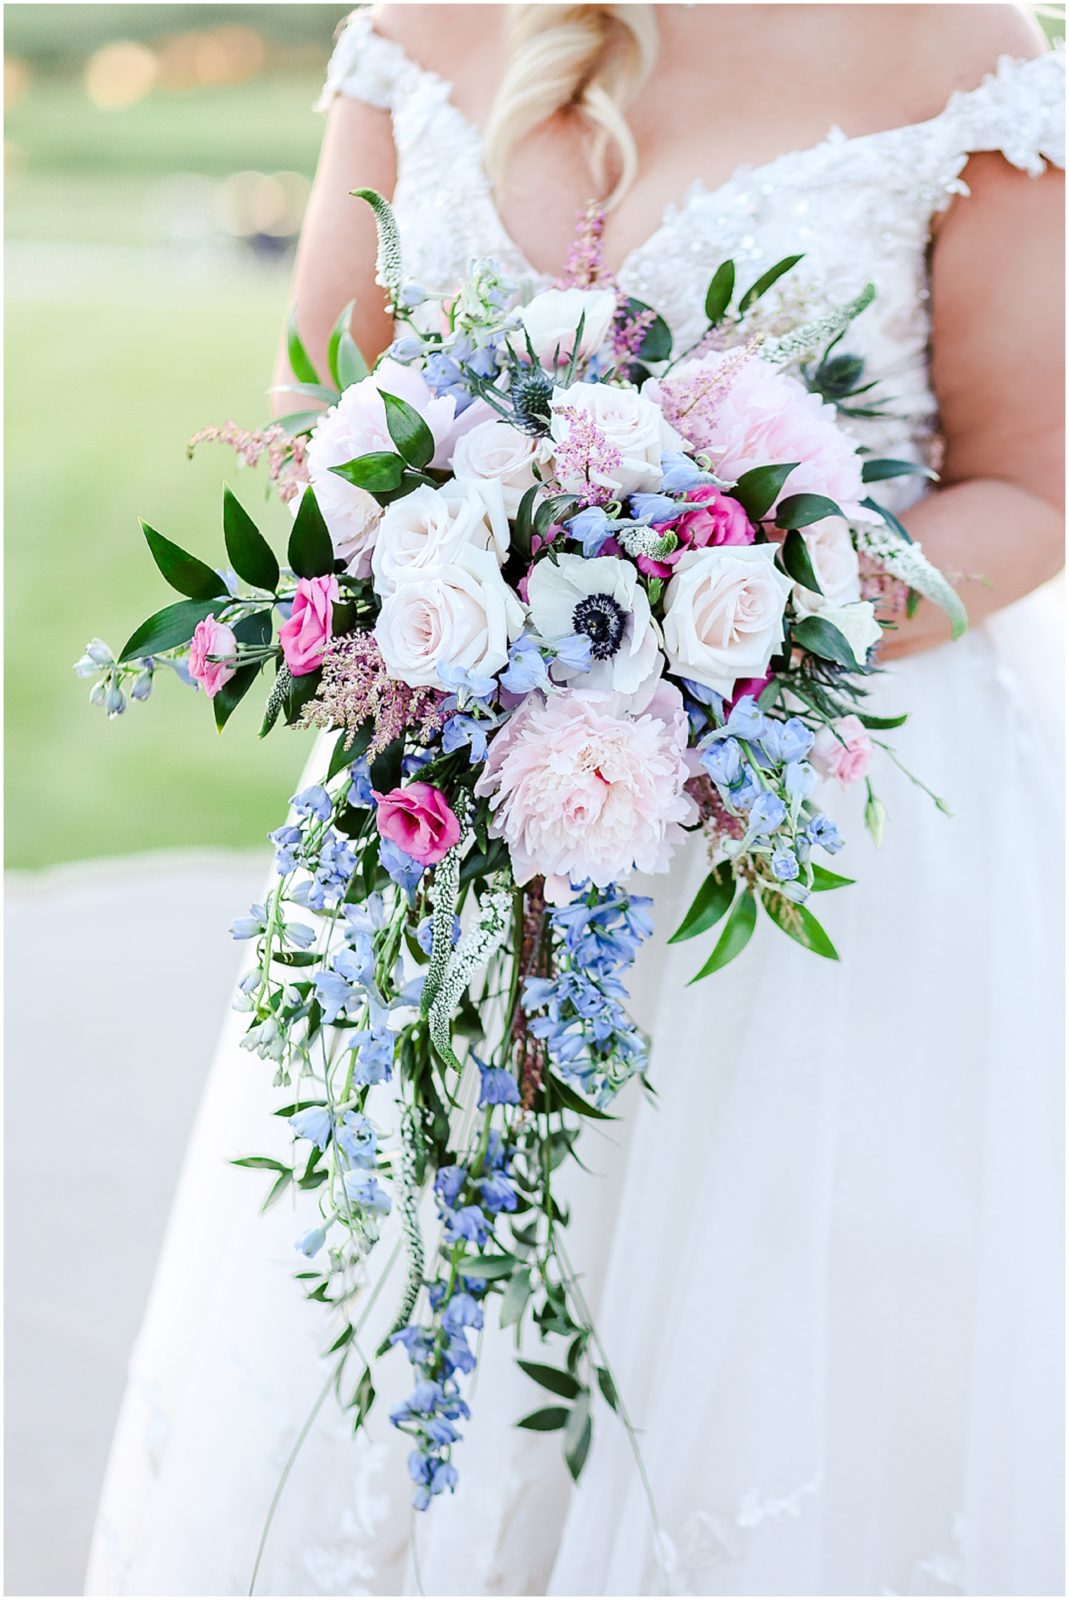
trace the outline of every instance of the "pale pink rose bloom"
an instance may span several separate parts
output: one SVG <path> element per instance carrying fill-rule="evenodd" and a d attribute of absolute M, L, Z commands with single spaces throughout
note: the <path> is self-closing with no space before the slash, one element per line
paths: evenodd
<path fill-rule="evenodd" d="M 460 838 L 460 824 L 442 792 L 432 785 L 417 781 L 382 794 L 373 791 L 377 802 L 376 823 L 379 833 L 424 866 L 432 866 L 439 862 Z"/>
<path fill-rule="evenodd" d="M 334 575 L 298 580 L 290 618 L 278 631 L 286 666 L 294 677 L 308 674 L 321 667 L 326 648 L 332 636 L 332 608 L 339 598 L 339 585 Z"/>
<path fill-rule="evenodd" d="M 210 615 L 196 626 L 190 645 L 188 666 L 191 677 L 203 687 L 209 699 L 213 699 L 218 692 L 236 673 L 237 640 L 232 630 Z"/>
<path fill-rule="evenodd" d="M 822 728 L 815 739 L 808 758 L 812 766 L 824 777 L 836 779 L 845 786 L 862 779 L 869 770 L 873 748 L 869 734 L 857 716 L 850 715 L 839 720 L 831 726 Z"/>
<path fill-rule="evenodd" d="M 675 686 L 663 682 L 639 714 L 633 714 L 631 696 L 570 689 L 548 697 L 532 692 L 493 741 L 475 793 L 489 797 L 494 814 L 490 835 L 506 840 L 516 881 L 522 884 L 543 873 L 555 891 L 562 886 L 553 880 L 592 881 L 601 887 L 624 878 L 632 871 L 666 871 L 673 848 L 684 838 L 681 825 L 695 820 L 695 807 L 684 787 L 690 775 L 686 760 L 688 729 L 681 696 Z"/>
<path fill-rule="evenodd" d="M 432 465 L 443 468 L 449 464 L 457 438 L 494 413 L 484 402 L 475 402 L 458 417 L 453 396 L 435 397 L 422 374 L 386 357 L 370 376 L 349 387 L 318 422 L 307 446 L 307 470 L 337 555 L 356 577 L 367 578 L 382 510 L 369 493 L 347 482 L 330 469 L 370 452 L 397 453 L 387 425 L 383 390 L 405 401 L 414 408 L 428 425 L 436 447 Z"/>
<path fill-rule="evenodd" d="M 872 514 L 859 504 L 865 494 L 856 447 L 840 424 L 834 407 L 807 389 L 801 381 L 754 356 L 738 364 L 737 352 L 722 352 L 684 362 L 658 384 L 656 396 L 667 417 L 688 439 L 693 448 L 709 455 L 716 474 L 733 482 L 754 467 L 798 461 L 776 501 L 803 492 L 824 494 L 837 502 L 845 513 L 870 520 Z M 726 374 L 723 389 L 717 391 L 714 380 L 721 369 Z"/>

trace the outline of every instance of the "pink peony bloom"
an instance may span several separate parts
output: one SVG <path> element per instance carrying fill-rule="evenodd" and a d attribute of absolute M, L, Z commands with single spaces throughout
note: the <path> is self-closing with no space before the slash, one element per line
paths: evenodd
<path fill-rule="evenodd" d="M 424 866 L 432 866 L 439 862 L 460 839 L 460 823 L 439 788 L 416 780 L 404 787 L 397 787 L 385 794 L 373 792 L 378 803 L 376 821 L 379 833 Z"/>
<path fill-rule="evenodd" d="M 230 628 L 210 616 L 197 625 L 190 644 L 188 666 L 191 677 L 203 687 L 209 699 L 213 699 L 222 687 L 236 674 L 237 639 Z"/>
<path fill-rule="evenodd" d="M 686 361 L 658 384 L 656 396 L 668 420 L 689 440 L 692 448 L 709 455 L 717 475 L 735 481 L 753 467 L 798 461 L 776 501 L 801 492 L 821 493 L 835 500 L 846 514 L 869 520 L 871 514 L 862 507 L 861 459 L 852 440 L 838 422 L 835 408 L 810 391 L 799 380 L 756 357 L 741 358 L 736 350 Z"/>
<path fill-rule="evenodd" d="M 685 787 L 690 775 L 685 758 L 688 730 L 680 692 L 663 681 L 639 712 L 634 709 L 635 696 L 570 689 L 548 697 L 532 692 L 491 744 L 487 764 L 476 785 L 476 794 L 489 796 L 494 813 L 490 834 L 506 840 L 516 881 L 522 884 L 537 875 L 605 886 L 635 871 L 666 871 L 673 847 L 684 837 L 680 825 L 694 820 L 696 812 Z"/>
<path fill-rule="evenodd" d="M 298 580 L 290 618 L 278 631 L 286 666 L 294 677 L 305 675 L 317 670 L 322 664 L 325 652 L 332 636 L 332 607 L 339 598 L 339 588 L 336 577 L 332 575 Z"/>
<path fill-rule="evenodd" d="M 749 545 L 754 541 L 755 531 L 740 504 L 713 486 L 700 486 L 689 491 L 684 498 L 701 503 L 696 510 L 686 513 L 669 525 L 679 539 L 676 549 L 659 561 L 642 555 L 637 558 L 637 566 L 650 577 L 669 578 L 672 574 L 672 568 L 686 549 L 701 548 L 713 545 Z"/>
<path fill-rule="evenodd" d="M 812 765 L 822 776 L 836 779 L 845 786 L 862 779 L 868 773 L 873 748 L 870 736 L 857 716 L 851 715 L 838 720 L 832 727 L 822 727 L 815 740 L 808 759 Z"/>

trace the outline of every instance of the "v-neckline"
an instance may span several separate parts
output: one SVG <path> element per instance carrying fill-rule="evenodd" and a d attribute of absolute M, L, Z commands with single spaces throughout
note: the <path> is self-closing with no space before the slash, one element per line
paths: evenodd
<path fill-rule="evenodd" d="M 790 162 L 805 162 L 831 148 L 843 154 L 882 141 L 934 130 L 957 106 L 985 90 L 1007 66 L 1020 67 L 1044 58 L 1042 54 L 1035 57 L 1000 57 L 996 68 L 971 90 L 954 90 L 938 113 L 929 118 L 850 136 L 834 123 L 823 137 L 806 146 L 778 153 L 761 164 L 740 163 L 722 181 L 710 187 L 700 177 L 692 181 L 683 197 L 667 202 L 659 221 L 645 238 L 629 249 L 611 275 L 621 281 L 638 259 L 653 249 L 664 234 L 694 205 L 720 200 L 744 181 L 760 180 Z M 381 46 L 391 50 L 409 73 L 433 88 L 470 145 L 482 188 L 488 216 L 499 237 L 500 244 L 510 253 L 522 276 L 533 281 L 550 282 L 560 273 L 535 267 L 508 229 L 497 205 L 485 164 L 483 130 L 457 103 L 454 84 L 436 71 L 417 62 L 400 43 L 376 31 L 369 16 L 366 25 L 368 34 Z"/>

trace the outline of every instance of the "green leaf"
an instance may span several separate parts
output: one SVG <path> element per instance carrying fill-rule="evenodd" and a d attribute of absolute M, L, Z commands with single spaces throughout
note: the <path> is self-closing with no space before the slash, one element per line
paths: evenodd
<path fill-rule="evenodd" d="M 879 716 L 859 711 L 857 715 L 865 728 L 875 730 L 889 730 L 897 728 L 905 724 L 908 720 L 910 714 L 906 713 L 896 716 Z"/>
<path fill-rule="evenodd" d="M 261 1156 L 251 1156 L 249 1157 L 232 1159 L 230 1163 L 244 1168 L 270 1170 L 278 1172 L 289 1172 L 291 1169 L 278 1159 Z"/>
<path fill-rule="evenodd" d="M 215 613 L 220 601 L 183 600 L 165 607 L 143 622 L 127 642 L 118 659 L 121 663 L 139 657 L 157 654 L 189 642 L 198 623 Z"/>
<path fill-rule="evenodd" d="M 816 892 L 829 891 L 840 887 L 852 885 L 855 880 L 835 873 L 814 862 L 812 866 L 813 877 L 812 890 Z"/>
<path fill-rule="evenodd" d="M 287 413 L 275 419 L 276 423 L 291 435 L 295 435 L 307 432 L 316 426 L 324 413 L 320 410 L 306 410 Z"/>
<path fill-rule="evenodd" d="M 303 383 L 319 384 L 319 376 L 308 354 L 297 330 L 295 307 L 290 313 L 287 331 L 287 356 L 290 368 L 297 380 Z"/>
<path fill-rule="evenodd" d="M 569 1372 L 539 1363 L 519 1359 L 518 1365 L 531 1379 L 546 1389 L 567 1399 L 575 1399 L 582 1391 L 582 1387 L 578 1380 Z"/>
<path fill-rule="evenodd" d="M 329 469 L 344 480 L 373 494 L 389 492 L 400 488 L 405 470 L 405 463 L 402 457 L 392 452 L 371 452 Z"/>
<path fill-rule="evenodd" d="M 787 533 L 781 548 L 780 557 L 784 568 L 788 574 L 805 588 L 818 593 L 822 592 L 812 564 L 807 545 L 801 533 L 794 528 Z"/>
<path fill-rule="evenodd" d="M 791 630 L 792 640 L 794 644 L 814 655 L 834 662 L 850 670 L 858 670 L 861 664 L 857 662 L 847 640 L 840 630 L 823 618 L 812 615 L 794 623 Z"/>
<path fill-rule="evenodd" d="M 510 1278 L 503 1294 L 499 1325 L 503 1328 L 519 1323 L 532 1291 L 530 1268 L 524 1267 Z"/>
<path fill-rule="evenodd" d="M 776 510 L 775 521 L 778 527 L 786 529 L 797 529 L 808 526 L 827 517 L 844 515 L 841 508 L 834 500 L 820 494 L 800 493 L 783 498 Z"/>
<path fill-rule="evenodd" d="M 744 313 L 782 276 L 790 270 L 803 258 L 801 253 L 784 258 L 775 264 L 757 279 L 744 294 L 739 303 L 739 313 Z"/>
<path fill-rule="evenodd" d="M 332 542 L 311 486 L 305 489 L 293 526 L 288 545 L 288 558 L 291 568 L 298 577 L 309 578 L 327 575 L 332 571 L 335 560 Z"/>
<path fill-rule="evenodd" d="M 599 1387 L 605 1400 L 614 1411 L 618 1410 L 619 1399 L 613 1379 L 609 1371 L 602 1367 L 596 1367 L 596 1374 Z"/>
<path fill-rule="evenodd" d="M 590 1392 L 584 1392 L 574 1406 L 565 1430 L 564 1447 L 565 1460 L 573 1480 L 578 1482 L 588 1455 L 592 1436 L 592 1422 L 590 1412 Z"/>
<path fill-rule="evenodd" d="M 218 572 L 159 533 L 142 520 L 141 527 L 156 565 L 167 582 L 180 593 L 196 600 L 204 600 L 223 597 L 227 594 L 226 586 Z"/>
<path fill-rule="evenodd" d="M 416 410 L 404 400 L 385 391 L 380 391 L 385 406 L 387 427 L 391 438 L 405 463 L 419 471 L 429 464 L 435 452 L 434 438 L 429 427 Z"/>
<path fill-rule="evenodd" d="M 747 889 L 736 900 L 724 929 L 711 955 L 705 964 L 689 983 L 693 984 L 719 970 L 740 954 L 751 938 L 756 921 L 757 908 L 753 892 Z"/>
<path fill-rule="evenodd" d="M 923 464 L 890 458 L 872 458 L 865 461 L 862 467 L 862 480 L 866 483 L 878 482 L 906 475 L 919 475 L 935 481 L 939 475 Z"/>
<path fill-rule="evenodd" d="M 551 1406 L 534 1411 L 518 1421 L 517 1426 L 529 1430 L 543 1432 L 556 1431 L 565 1427 L 570 1415 L 569 1408 L 562 1406 Z"/>
<path fill-rule="evenodd" d="M 339 734 L 334 746 L 326 776 L 328 780 L 333 777 L 344 768 L 357 761 L 366 750 L 371 741 L 374 731 L 374 725 L 370 721 L 365 724 L 354 735 L 345 729 Z"/>
<path fill-rule="evenodd" d="M 344 308 L 332 328 L 328 338 L 327 355 L 329 375 L 336 387 L 340 390 L 347 386 L 342 381 L 339 365 L 339 352 L 343 336 L 349 334 L 352 316 L 356 301 L 352 299 Z"/>
<path fill-rule="evenodd" d="M 679 927 L 668 940 L 669 944 L 680 943 L 708 931 L 728 910 L 735 893 L 735 878 L 728 863 L 724 862 L 713 868 L 701 886 L 695 899 Z"/>
<path fill-rule="evenodd" d="M 736 272 L 734 261 L 730 259 L 723 262 L 716 270 L 708 286 L 704 304 L 706 317 L 711 326 L 717 326 L 722 320 L 728 308 L 735 288 Z"/>
<path fill-rule="evenodd" d="M 805 948 L 827 959 L 838 961 L 838 953 L 824 928 L 807 907 L 796 904 L 780 894 L 769 891 L 762 891 L 762 899 L 766 912 L 774 923 Z"/>
<path fill-rule="evenodd" d="M 341 335 L 337 355 L 337 380 L 339 389 L 344 390 L 361 381 L 369 375 L 369 366 L 360 349 L 350 332 L 346 331 Z"/>
<path fill-rule="evenodd" d="M 743 507 L 751 521 L 758 522 L 764 517 L 776 500 L 789 476 L 799 463 L 794 462 L 754 468 L 743 474 L 729 492 Z"/>
<path fill-rule="evenodd" d="M 263 663 L 255 662 L 239 668 L 231 678 L 218 690 L 212 702 L 212 706 L 217 730 L 221 732 L 238 705 L 251 688 L 259 674 Z"/>
<path fill-rule="evenodd" d="M 282 1195 L 288 1187 L 292 1176 L 291 1172 L 287 1170 L 280 1173 L 275 1180 L 260 1206 L 259 1211 L 262 1216 Z"/>
<path fill-rule="evenodd" d="M 228 485 L 223 488 L 223 520 L 224 540 L 229 560 L 237 575 L 255 587 L 273 592 L 277 589 L 280 574 L 279 565 L 270 546 Z"/>
<path fill-rule="evenodd" d="M 597 1120 L 618 1120 L 609 1113 L 599 1108 L 576 1092 L 566 1082 L 547 1072 L 534 1100 L 535 1109 L 542 1111 L 568 1109 L 578 1114 Z"/>
<path fill-rule="evenodd" d="M 365 1366 L 364 1370 L 354 1392 L 351 1404 L 354 1411 L 353 1429 L 357 1432 L 370 1412 L 376 1396 L 370 1367 Z"/>
<path fill-rule="evenodd" d="M 472 1256 L 462 1258 L 458 1264 L 457 1270 L 463 1276 L 491 1281 L 503 1277 L 510 1276 L 519 1263 L 516 1257 L 508 1255 L 486 1257 Z"/>

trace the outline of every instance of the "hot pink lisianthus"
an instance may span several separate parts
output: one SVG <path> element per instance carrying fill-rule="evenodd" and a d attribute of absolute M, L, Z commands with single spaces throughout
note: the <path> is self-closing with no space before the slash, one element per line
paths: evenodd
<path fill-rule="evenodd" d="M 191 640 L 188 662 L 190 676 L 203 687 L 209 699 L 213 699 L 219 691 L 236 673 L 237 640 L 232 630 L 209 615 L 197 625 Z"/>
<path fill-rule="evenodd" d="M 417 781 L 380 795 L 373 790 L 377 802 L 376 823 L 380 834 L 422 865 L 432 866 L 439 862 L 460 838 L 460 824 L 442 792 L 432 785 Z"/>
<path fill-rule="evenodd" d="M 290 617 L 279 630 L 279 638 L 286 665 L 294 677 L 306 675 L 320 668 L 332 634 L 332 608 L 339 598 L 339 588 L 336 577 L 331 575 L 298 580 Z"/>
<path fill-rule="evenodd" d="M 607 885 L 635 871 L 665 871 L 673 848 L 683 837 L 680 824 L 694 820 L 694 804 L 684 787 L 690 775 L 685 758 L 688 730 L 681 695 L 675 687 L 662 682 L 641 710 L 634 709 L 634 696 L 576 690 L 545 697 L 532 692 L 491 744 L 488 762 L 476 785 L 476 794 L 490 796 L 494 817 L 489 833 L 506 840 L 516 882 L 525 883 L 538 873 L 546 876 L 549 894 L 557 880 Z"/>
<path fill-rule="evenodd" d="M 825 727 L 820 730 L 810 751 L 809 762 L 823 776 L 836 779 L 845 786 L 862 779 L 868 773 L 873 748 L 870 736 L 857 716 L 851 715 L 838 720 L 832 727 Z"/>
<path fill-rule="evenodd" d="M 864 496 L 860 460 L 853 442 L 838 423 L 835 409 L 795 378 L 759 358 L 729 351 L 684 362 L 658 383 L 655 395 L 650 384 L 644 391 L 657 400 L 669 421 L 689 440 L 692 448 L 709 455 L 717 475 L 735 481 L 750 469 L 775 463 L 797 462 L 776 501 L 801 492 L 820 493 L 836 501 L 847 515 L 869 520 L 871 515 L 859 504 Z"/>
<path fill-rule="evenodd" d="M 637 559 L 637 566 L 650 577 L 670 578 L 673 567 L 685 550 L 718 545 L 747 545 L 753 543 L 755 531 L 739 502 L 722 493 L 714 486 L 698 486 L 683 496 L 686 500 L 699 503 L 695 510 L 686 513 L 669 525 L 679 540 L 677 548 L 660 560 L 640 555 Z"/>

